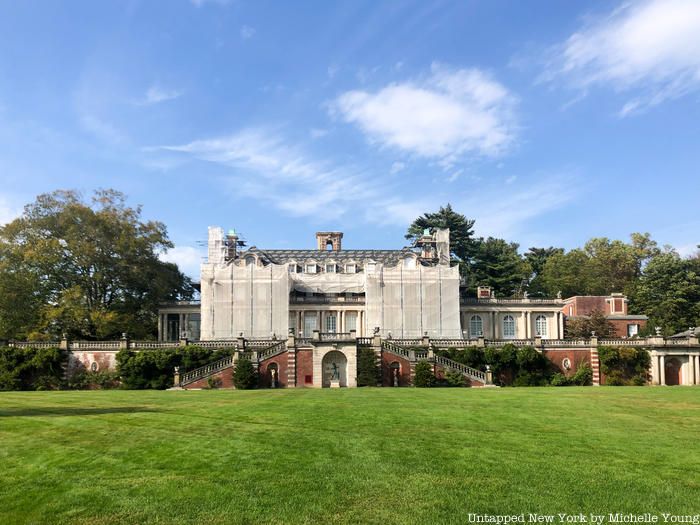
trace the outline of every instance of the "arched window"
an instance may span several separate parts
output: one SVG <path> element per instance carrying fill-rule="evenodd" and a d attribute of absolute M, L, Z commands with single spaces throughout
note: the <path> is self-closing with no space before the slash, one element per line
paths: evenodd
<path fill-rule="evenodd" d="M 483 323 L 482 318 L 478 315 L 473 315 L 470 320 L 469 332 L 471 336 L 479 337 L 483 336 Z"/>
<path fill-rule="evenodd" d="M 515 338 L 515 322 L 513 316 L 509 315 L 505 315 L 503 319 L 503 338 Z"/>
<path fill-rule="evenodd" d="M 245 262 L 246 266 L 250 266 L 255 265 L 255 263 L 256 261 L 254 256 L 249 256 L 245 258 Z"/>
<path fill-rule="evenodd" d="M 547 318 L 543 315 L 538 315 L 536 318 L 536 335 L 542 337 L 547 337 Z"/>

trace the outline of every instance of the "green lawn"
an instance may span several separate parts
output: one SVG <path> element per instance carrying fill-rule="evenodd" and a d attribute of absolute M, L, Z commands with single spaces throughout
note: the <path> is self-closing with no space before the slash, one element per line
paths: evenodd
<path fill-rule="evenodd" d="M 0 393 L 0 524 L 21 523 L 197 523 L 465 523 L 469 512 L 495 514 L 538 512 L 545 513 L 671 512 L 677 514 L 700 514 L 700 388 L 589 388 L 279 390 L 275 391 L 121 391 Z"/>

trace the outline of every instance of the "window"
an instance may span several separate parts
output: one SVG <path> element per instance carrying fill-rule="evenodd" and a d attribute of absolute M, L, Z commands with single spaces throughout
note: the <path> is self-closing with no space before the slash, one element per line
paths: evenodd
<path fill-rule="evenodd" d="M 326 264 L 325 268 L 326 273 L 335 273 L 336 271 L 336 265 L 334 264 Z"/>
<path fill-rule="evenodd" d="M 366 264 L 366 270 L 369 272 L 373 272 L 375 271 L 376 263 L 372 262 L 370 262 Z"/>
<path fill-rule="evenodd" d="M 628 337 L 634 337 L 638 335 L 639 331 L 639 324 L 628 324 L 627 329 L 627 333 Z"/>
<path fill-rule="evenodd" d="M 354 312 L 346 312 L 345 317 L 345 332 L 349 332 L 353 330 L 357 330 L 357 314 Z"/>
<path fill-rule="evenodd" d="M 305 273 L 315 274 L 316 272 L 316 264 L 306 264 L 305 267 Z"/>
<path fill-rule="evenodd" d="M 317 315 L 314 313 L 304 313 L 304 326 L 303 337 L 312 337 L 313 333 L 317 328 Z"/>
<path fill-rule="evenodd" d="M 349 263 L 345 265 L 345 273 L 349 273 L 353 274 L 356 273 L 356 265 L 353 263 Z"/>
<path fill-rule="evenodd" d="M 479 337 L 483 337 L 483 323 L 482 318 L 478 315 L 471 316 L 469 328 L 471 336 Z"/>
<path fill-rule="evenodd" d="M 503 319 L 503 338 L 515 338 L 515 323 L 514 318 L 510 315 L 506 315 Z"/>
<path fill-rule="evenodd" d="M 548 334 L 547 329 L 547 318 L 543 315 L 538 315 L 535 320 L 536 330 L 536 335 L 542 337 L 547 337 Z"/>
<path fill-rule="evenodd" d="M 296 328 L 297 316 L 296 312 L 290 312 L 289 315 L 289 319 L 288 328 L 292 329 L 296 334 Z"/>
<path fill-rule="evenodd" d="M 326 332 L 329 333 L 335 333 L 336 331 L 336 315 L 334 314 L 328 314 L 326 318 Z"/>
<path fill-rule="evenodd" d="M 255 265 L 255 257 L 253 256 L 249 256 L 245 258 L 245 262 L 246 266 L 250 266 Z"/>
<path fill-rule="evenodd" d="M 290 273 L 295 273 L 296 271 L 296 264 L 292 263 L 288 265 L 289 274 Z"/>

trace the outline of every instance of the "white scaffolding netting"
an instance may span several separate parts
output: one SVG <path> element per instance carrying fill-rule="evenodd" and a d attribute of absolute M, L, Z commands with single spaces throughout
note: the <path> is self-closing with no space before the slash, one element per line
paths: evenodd
<path fill-rule="evenodd" d="M 415 268 L 406 268 L 400 265 L 390 268 L 380 266 L 373 272 L 368 273 L 366 277 L 366 306 L 368 331 L 371 332 L 375 327 L 379 327 L 381 335 L 407 338 L 420 337 L 427 332 L 430 337 L 461 337 L 459 309 L 459 276 L 457 267 L 442 266 L 426 267 L 419 265 Z"/>
<path fill-rule="evenodd" d="M 242 262 L 225 265 L 215 265 L 205 264 L 202 268 L 202 318 L 201 335 L 202 339 L 228 339 L 237 337 L 241 332 L 247 338 L 267 338 L 273 336 L 286 337 L 289 314 L 289 300 L 290 282 L 286 265 L 269 264 L 265 266 L 254 264 L 246 265 Z"/>
<path fill-rule="evenodd" d="M 299 292 L 331 294 L 354 293 L 360 293 L 364 292 L 365 284 L 365 273 L 344 274 L 340 273 L 310 274 L 295 273 L 291 275 L 292 285 L 293 289 Z"/>

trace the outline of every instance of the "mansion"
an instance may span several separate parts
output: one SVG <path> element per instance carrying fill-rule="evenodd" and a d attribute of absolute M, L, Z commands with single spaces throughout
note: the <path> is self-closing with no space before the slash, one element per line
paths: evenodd
<path fill-rule="evenodd" d="M 427 230 L 412 246 L 397 250 L 344 250 L 342 246 L 343 232 L 316 232 L 316 249 L 261 249 L 254 246 L 247 248 L 233 230 L 225 234 L 221 227 L 209 227 L 208 257 L 201 267 L 201 300 L 163 305 L 159 311 L 159 341 L 196 340 L 232 340 L 237 337 L 264 338 L 284 337 L 290 331 L 300 338 L 312 338 L 314 333 L 345 334 L 365 337 L 379 333 L 382 337 L 407 338 L 419 337 L 498 340 L 563 339 L 566 320 L 586 317 L 596 310 L 604 313 L 614 328 L 616 337 L 635 337 L 646 324 L 647 317 L 628 314 L 626 298 L 620 294 L 564 298 L 496 298 L 489 287 L 479 287 L 475 297 L 467 295 L 456 266 L 450 265 L 450 238 L 448 229 Z"/>

